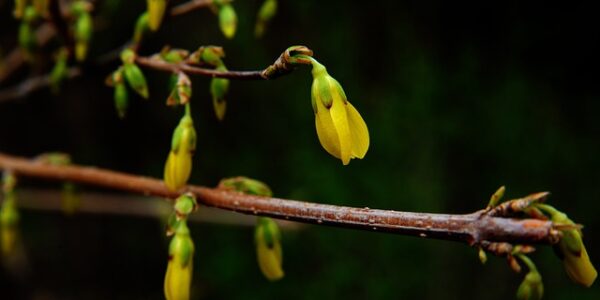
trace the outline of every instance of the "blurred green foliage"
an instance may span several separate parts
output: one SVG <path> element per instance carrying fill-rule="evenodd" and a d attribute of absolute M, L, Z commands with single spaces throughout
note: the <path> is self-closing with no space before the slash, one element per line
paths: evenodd
<path fill-rule="evenodd" d="M 600 97 L 595 69 L 598 62 L 598 16 L 588 3 L 565 3 L 558 5 L 514 2 L 396 1 L 283 1 L 262 40 L 254 39 L 254 18 L 261 1 L 234 1 L 239 19 L 237 37 L 227 41 L 219 31 L 217 18 L 207 9 L 166 21 L 141 49 L 143 55 L 158 52 L 164 44 L 192 50 L 201 45 L 222 45 L 227 53 L 226 62 L 231 70 L 259 69 L 271 63 L 288 45 L 307 44 L 342 86 L 369 126 L 372 145 L 364 160 L 355 160 L 345 167 L 321 148 L 317 139 L 310 101 L 310 73 L 306 68 L 270 82 L 231 81 L 226 120 L 218 122 L 212 110 L 208 78 L 193 77 L 193 102 L 198 143 L 191 183 L 214 185 L 223 177 L 243 175 L 268 182 L 276 196 L 325 203 L 409 211 L 465 213 L 482 208 L 499 185 L 506 184 L 508 199 L 543 190 L 553 191 L 549 202 L 567 212 L 572 219 L 585 225 L 585 242 L 593 262 L 599 263 L 600 235 L 599 209 Z M 251 228 L 190 224 L 196 247 L 193 299 L 512 299 L 523 275 L 512 274 L 503 260 L 493 257 L 482 267 L 474 249 L 455 243 L 315 226 L 295 232 L 283 232 L 285 279 L 273 284 L 264 279 L 256 265 Z M 56 150 L 71 153 L 75 162 L 161 177 L 172 132 L 182 111 L 166 107 L 168 74 L 144 69 L 150 88 L 150 102 L 132 97 L 127 117 L 120 121 L 113 107 L 112 90 L 103 85 L 103 80 L 117 64 L 92 70 L 83 77 L 66 83 L 58 95 L 42 90 L 21 101 L 0 104 L 0 151 L 29 156 Z M 158 220 L 83 215 L 67 218 L 57 214 L 22 211 L 21 230 L 31 272 L 19 279 L 0 269 L 1 299 L 162 299 L 162 282 L 167 260 L 167 243 Z M 106 1 L 99 14 L 106 16 L 106 27 L 94 34 L 89 58 L 107 52 L 129 39 L 137 16 L 144 8 L 144 2 Z M 571 283 L 549 247 L 541 247 L 533 256 L 543 277 L 547 299 L 598 299 L 598 284 L 587 290 Z M 9 5 L 0 5 L 0 42 L 4 53 L 14 45 L 18 24 L 10 16 Z M 23 179 L 25 187 L 38 183 Z"/>

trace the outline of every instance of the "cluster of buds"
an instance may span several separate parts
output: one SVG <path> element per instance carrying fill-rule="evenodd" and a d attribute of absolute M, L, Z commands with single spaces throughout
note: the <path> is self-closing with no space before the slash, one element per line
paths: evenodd
<path fill-rule="evenodd" d="M 126 49 L 122 51 L 120 56 L 123 64 L 115 71 L 107 77 L 106 82 L 108 86 L 114 87 L 114 97 L 115 107 L 120 118 L 124 117 L 129 104 L 129 97 L 125 82 L 139 95 L 145 99 L 149 98 L 149 92 L 145 77 L 142 71 L 135 63 L 135 59 L 136 55 L 134 51 L 130 49 Z"/>
<path fill-rule="evenodd" d="M 194 128 L 193 121 L 191 114 L 190 104 L 187 102 L 185 113 L 181 119 L 173 134 L 171 148 L 164 169 L 164 180 L 165 184 L 170 191 L 175 191 L 185 186 L 190 176 L 192 168 L 192 158 L 196 148 L 196 132 Z"/>
<path fill-rule="evenodd" d="M 2 256 L 11 256 L 14 252 L 17 236 L 17 228 L 19 220 L 19 214 L 16 205 L 16 195 L 14 189 L 16 182 L 15 176 L 11 172 L 7 171 L 3 174 L 2 182 L 2 191 L 4 198 L 1 205 L 0 210 L 0 248 Z"/>
<path fill-rule="evenodd" d="M 75 20 L 73 31 L 73 35 L 75 42 L 75 57 L 77 61 L 84 61 L 87 55 L 93 30 L 93 24 L 90 12 L 92 9 L 92 5 L 88 2 L 81 0 L 73 2 L 71 6 L 71 12 Z"/>
<path fill-rule="evenodd" d="M 176 199 L 174 208 L 175 210 L 169 219 L 167 230 L 167 235 L 173 236 L 169 246 L 169 255 L 167 268 L 164 283 L 164 292 L 167 300 L 188 300 L 190 297 L 190 289 L 193 272 L 193 264 L 194 246 L 187 223 L 187 216 L 192 212 L 197 209 L 197 204 L 195 199 L 192 195 L 186 194 Z"/>
<path fill-rule="evenodd" d="M 262 37 L 265 31 L 267 25 L 276 14 L 278 5 L 277 0 L 265 0 L 261 6 L 257 14 L 257 20 L 255 26 L 255 35 L 258 37 Z"/>
<path fill-rule="evenodd" d="M 212 8 L 215 13 L 218 14 L 219 20 L 219 25 L 221 30 L 226 38 L 230 39 L 234 37 L 236 32 L 237 26 L 238 21 L 236 12 L 231 4 L 231 0 L 212 0 L 213 5 Z"/>
<path fill-rule="evenodd" d="M 261 271 L 266 278 L 271 281 L 275 281 L 284 277 L 284 272 L 282 268 L 282 259 L 281 234 L 278 226 L 276 222 L 270 218 L 266 217 L 258 217 L 255 230 L 254 239 L 258 264 Z M 271 197 L 272 193 L 271 189 L 263 182 L 245 177 L 235 177 L 221 180 L 218 187 L 219 189 L 230 190 L 252 195 Z"/>
<path fill-rule="evenodd" d="M 148 22 L 149 28 L 153 31 L 157 31 L 159 28 L 162 22 L 168 2 L 167 0 L 147 0 L 147 6 Z"/>

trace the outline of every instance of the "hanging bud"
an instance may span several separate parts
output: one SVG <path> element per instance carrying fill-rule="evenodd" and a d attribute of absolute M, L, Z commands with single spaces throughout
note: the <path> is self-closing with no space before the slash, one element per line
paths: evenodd
<path fill-rule="evenodd" d="M 61 48 L 58 53 L 56 57 L 56 61 L 54 66 L 50 74 L 50 82 L 53 92 L 57 92 L 65 78 L 67 77 L 67 70 L 68 50 L 65 48 Z"/>
<path fill-rule="evenodd" d="M 167 105 L 170 106 L 178 105 L 183 105 L 188 103 L 192 93 L 191 82 L 188 76 L 183 72 L 178 72 L 176 82 L 167 100 Z"/>
<path fill-rule="evenodd" d="M 72 182 L 67 182 L 63 184 L 62 193 L 62 204 L 63 210 L 66 215 L 73 215 L 77 211 L 80 206 L 80 199 L 75 186 Z"/>
<path fill-rule="evenodd" d="M 19 220 L 19 214 L 16 207 L 16 195 L 14 191 L 14 187 L 16 184 L 16 179 L 11 172 L 5 172 L 2 179 L 2 186 L 4 197 L 0 210 L 0 248 L 2 256 L 9 256 L 14 252 L 17 236 L 17 228 Z"/>
<path fill-rule="evenodd" d="M 199 207 L 195 198 L 190 192 L 186 194 L 182 195 L 175 200 L 174 210 L 175 216 L 176 214 L 177 219 L 186 219 L 189 214 L 196 210 Z"/>
<path fill-rule="evenodd" d="M 87 55 L 90 41 L 92 36 L 93 28 L 93 24 L 91 16 L 89 12 L 92 8 L 91 4 L 85 1 L 75 1 L 71 6 L 71 11 L 75 18 L 75 22 L 73 35 L 75 42 L 75 57 L 77 61 L 84 61 Z"/>
<path fill-rule="evenodd" d="M 124 118 L 126 114 L 127 109 L 129 105 L 129 100 L 128 91 L 125 84 L 123 67 L 121 67 L 114 72 L 106 79 L 106 84 L 109 86 L 114 87 L 114 103 L 117 113 L 120 118 Z"/>
<path fill-rule="evenodd" d="M 530 259 L 523 255 L 519 255 L 519 258 L 528 266 L 529 270 L 519 287 L 516 295 L 518 300 L 539 300 L 543 298 L 544 289 L 541 275 L 540 274 L 533 263 Z"/>
<path fill-rule="evenodd" d="M 213 107 L 218 120 L 222 121 L 224 118 L 226 110 L 226 96 L 228 92 L 230 80 L 229 79 L 223 78 L 219 78 L 213 77 L 211 80 L 210 91 L 212 98 Z M 222 71 L 226 71 L 225 65 L 221 67 L 217 68 L 217 70 Z"/>
<path fill-rule="evenodd" d="M 190 106 L 189 102 L 186 106 L 186 113 L 181 119 L 173 134 L 171 149 L 164 170 L 164 180 L 165 184 L 170 191 L 175 191 L 183 187 L 187 182 L 191 173 L 192 167 L 192 157 L 196 147 L 196 133 L 193 126 L 193 122 L 190 111 Z"/>
<path fill-rule="evenodd" d="M 27 5 L 27 0 L 15 0 L 14 2 L 14 6 L 13 15 L 16 19 L 20 19 L 23 18 Z"/>
<path fill-rule="evenodd" d="M 123 67 L 124 77 L 131 88 L 138 94 L 146 100 L 149 96 L 148 88 L 144 75 L 139 67 L 134 63 L 135 59 L 135 53 L 130 49 L 125 49 L 121 54 L 121 59 L 123 62 Z"/>
<path fill-rule="evenodd" d="M 190 236 L 186 221 L 184 220 L 178 222 L 175 234 L 170 243 L 169 250 L 169 259 L 164 284 L 164 292 L 167 300 L 188 300 L 190 297 L 190 288 L 192 279 L 193 267 L 194 244 Z"/>
<path fill-rule="evenodd" d="M 587 252 L 582 240 L 582 234 L 580 229 L 567 229 L 562 231 L 563 235 L 558 244 L 554 246 L 555 251 L 563 261 L 563 265 L 568 275 L 572 281 L 586 287 L 591 287 L 597 276 L 597 272 L 590 260 Z M 565 225 L 574 227 L 578 226 L 573 221 L 569 219 L 567 215 L 551 206 L 544 204 L 538 204 L 536 207 L 549 214 L 552 222 L 557 225 Z"/>
<path fill-rule="evenodd" d="M 264 276 L 271 281 L 275 281 L 283 278 L 284 272 L 282 268 L 282 251 L 280 243 L 281 237 L 279 229 L 276 223 L 271 218 L 263 217 L 257 217 L 257 225 L 255 231 L 255 243 L 257 251 L 257 258 L 259 266 Z"/>
<path fill-rule="evenodd" d="M 261 196 L 268 197 L 272 197 L 272 192 L 268 185 L 258 180 L 253 179 L 246 177 L 241 176 L 237 177 L 229 178 L 222 179 L 219 183 L 218 188 L 220 189 L 237 191 L 245 194 Z"/>
<path fill-rule="evenodd" d="M 358 112 L 347 99 L 345 94 L 340 84 L 332 77 L 327 73 L 326 68 L 315 60 L 311 58 L 313 68 L 312 72 L 313 80 L 311 92 L 312 104 L 315 115 L 317 133 L 320 142 L 327 152 L 337 158 L 341 159 L 344 165 L 349 164 L 350 159 L 357 158 L 363 159 L 369 147 L 369 133 L 366 124 Z"/>
<path fill-rule="evenodd" d="M 149 16 L 149 20 L 148 22 L 149 28 L 153 31 L 157 31 L 161 24 L 167 5 L 167 0 L 147 0 L 147 12 Z"/>
<path fill-rule="evenodd" d="M 134 44 L 140 44 L 143 38 L 144 34 L 148 31 L 149 27 L 149 16 L 148 12 L 144 12 L 139 16 L 137 20 L 134 28 L 133 41 Z"/>
<path fill-rule="evenodd" d="M 277 11 L 277 4 L 278 6 L 277 0 L 265 0 L 261 6 L 258 12 L 257 17 L 257 21 L 255 27 L 255 35 L 258 37 L 262 37 L 265 31 L 267 25 L 270 21 L 275 15 Z"/>
<path fill-rule="evenodd" d="M 231 39 L 234 37 L 237 27 L 237 16 L 235 10 L 231 4 L 219 4 L 218 9 L 219 23 L 221 31 L 222 31 L 226 38 Z"/>

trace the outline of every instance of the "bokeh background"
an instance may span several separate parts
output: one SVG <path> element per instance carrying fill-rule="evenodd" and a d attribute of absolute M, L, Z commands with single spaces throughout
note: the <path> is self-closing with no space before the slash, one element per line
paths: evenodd
<path fill-rule="evenodd" d="M 325 203 L 421 212 L 467 213 L 484 207 L 494 189 L 506 184 L 508 197 L 519 197 L 531 192 L 551 190 L 550 203 L 565 210 L 573 219 L 585 225 L 585 242 L 593 262 L 600 263 L 600 223 L 598 219 L 600 171 L 600 94 L 597 71 L 600 18 L 591 3 L 573 2 L 557 5 L 511 1 L 280 1 L 280 10 L 262 40 L 252 36 L 255 16 L 260 0 L 237 0 L 234 4 L 240 20 L 236 38 L 227 41 L 219 31 L 216 17 L 207 9 L 166 21 L 162 30 L 148 39 L 140 53 L 152 54 L 166 44 L 192 50 L 201 45 L 223 45 L 229 69 L 259 69 L 271 63 L 288 45 L 307 44 L 342 86 L 369 126 L 372 144 L 366 158 L 345 166 L 322 150 L 316 135 L 310 100 L 311 71 L 303 67 L 288 76 L 269 82 L 232 81 L 225 122 L 215 120 L 208 90 L 209 79 L 194 77 L 193 111 L 199 138 L 191 183 L 213 185 L 226 176 L 245 175 L 269 182 L 276 196 Z M 283 234 L 285 279 L 273 284 L 263 278 L 255 262 L 251 227 L 199 223 L 191 226 L 196 248 L 193 299 L 511 299 L 523 276 L 511 272 L 503 259 L 491 257 L 485 267 L 479 262 L 476 251 L 463 244 L 309 225 Z M 0 299 L 161 299 L 168 246 L 160 219 L 84 214 L 72 216 L 26 209 L 21 211 L 22 244 L 29 267 L 17 277 L 5 268 L 0 269 Z M 145 69 L 152 93 L 149 102 L 133 96 L 127 118 L 120 121 L 113 108 L 112 91 L 102 83 L 117 63 L 90 68 L 83 77 L 68 82 L 57 95 L 43 89 L 17 101 L 0 103 L 0 151 L 23 156 L 33 156 L 46 151 L 70 152 L 75 162 L 159 177 L 181 109 L 165 108 L 168 74 Z M 101 22 L 93 40 L 92 58 L 107 52 L 128 41 L 137 15 L 144 10 L 145 1 L 104 1 L 97 11 Z M 533 256 L 543 276 L 547 299 L 599 299 L 598 282 L 589 290 L 572 284 L 549 247 L 541 247 Z M 14 47 L 18 24 L 10 15 L 12 1 L 0 1 L 0 46 L 4 54 Z M 3 88 L 15 84 L 36 70 L 26 69 L 1 84 Z M 57 186 L 23 178 L 21 188 Z"/>

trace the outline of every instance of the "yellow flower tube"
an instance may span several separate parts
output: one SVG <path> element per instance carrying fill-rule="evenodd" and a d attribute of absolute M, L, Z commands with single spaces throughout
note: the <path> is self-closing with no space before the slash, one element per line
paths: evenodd
<path fill-rule="evenodd" d="M 186 221 L 184 220 L 178 222 L 177 228 L 169 246 L 169 260 L 165 277 L 164 286 L 164 292 L 167 300 L 186 300 L 190 299 L 190 288 L 192 279 L 193 267 L 194 244 L 190 236 Z"/>
<path fill-rule="evenodd" d="M 181 118 L 180 122 L 175 130 L 173 135 L 171 149 L 164 170 L 164 181 L 166 186 L 173 191 L 177 190 L 184 186 L 187 182 L 191 173 L 192 167 L 192 157 L 196 147 L 196 134 L 190 112 L 189 103 L 186 106 L 186 114 Z"/>
<path fill-rule="evenodd" d="M 271 218 L 263 217 L 259 217 L 257 220 L 257 225 L 255 231 L 255 242 L 257 250 L 257 259 L 261 271 L 266 278 L 271 281 L 275 281 L 284 277 L 284 272 L 282 268 L 282 249 L 280 243 L 280 232 L 278 226 Z"/>

